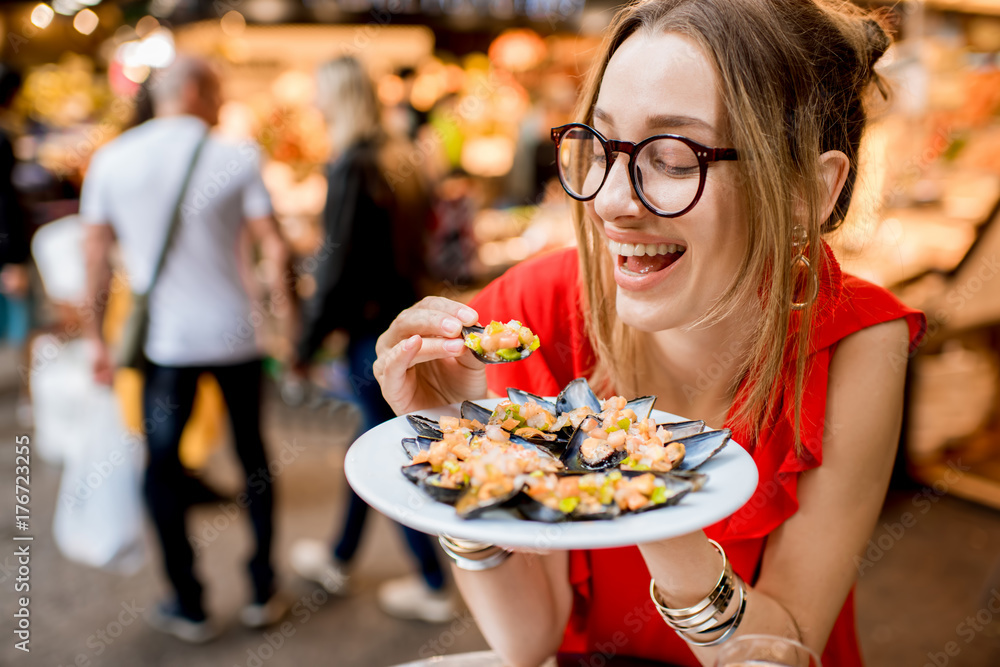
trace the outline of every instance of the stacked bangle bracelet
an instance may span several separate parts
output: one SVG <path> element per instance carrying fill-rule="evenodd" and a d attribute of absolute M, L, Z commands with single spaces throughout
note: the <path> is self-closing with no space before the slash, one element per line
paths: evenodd
<path fill-rule="evenodd" d="M 663 619 L 680 637 L 693 646 L 715 646 L 725 641 L 736 632 L 742 620 L 747 604 L 747 592 L 745 584 L 741 578 L 734 573 L 722 547 L 713 540 L 708 540 L 723 556 L 723 570 L 712 592 L 699 602 L 689 608 L 677 609 L 668 607 L 657 597 L 655 580 L 650 581 L 650 595 L 655 606 Z M 726 612 L 730 608 L 734 595 L 738 597 L 734 610 L 727 616 Z M 723 634 L 711 639 L 703 639 L 707 635 L 712 635 L 719 632 Z"/>
<path fill-rule="evenodd" d="M 497 567 L 511 556 L 511 552 L 501 547 L 488 544 L 456 539 L 441 534 L 438 541 L 444 551 L 455 563 L 458 568 L 469 571 L 482 571 Z M 472 558 L 468 556 L 481 556 L 478 558 Z"/>

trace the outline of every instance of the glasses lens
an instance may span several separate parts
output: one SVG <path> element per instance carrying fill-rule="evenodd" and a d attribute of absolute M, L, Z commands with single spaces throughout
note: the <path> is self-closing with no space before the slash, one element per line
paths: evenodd
<path fill-rule="evenodd" d="M 603 182 L 607 166 L 604 149 L 597 135 L 587 128 L 574 126 L 564 132 L 559 143 L 557 159 L 559 176 L 563 187 L 575 197 L 585 199 L 594 196 Z"/>
<path fill-rule="evenodd" d="M 698 192 L 701 175 L 701 168 L 694 150 L 684 142 L 675 139 L 660 138 L 643 147 L 638 156 L 636 180 L 646 200 L 654 207 L 667 213 L 675 213 L 685 210 L 694 200 Z"/>

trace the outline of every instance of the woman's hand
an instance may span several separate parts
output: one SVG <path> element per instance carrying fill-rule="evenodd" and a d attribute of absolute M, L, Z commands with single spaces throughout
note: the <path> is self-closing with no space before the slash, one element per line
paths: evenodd
<path fill-rule="evenodd" d="M 485 366 L 465 346 L 462 337 L 462 326 L 476 324 L 479 316 L 473 309 L 442 297 L 427 297 L 401 313 L 376 343 L 377 357 L 373 369 L 386 401 L 398 415 L 421 409 L 467 400 L 474 400 L 487 397 Z"/>

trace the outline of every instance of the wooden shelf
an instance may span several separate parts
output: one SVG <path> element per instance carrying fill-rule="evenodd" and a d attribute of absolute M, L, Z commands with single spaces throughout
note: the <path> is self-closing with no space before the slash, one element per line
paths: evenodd
<path fill-rule="evenodd" d="M 963 466 L 950 467 L 945 464 L 937 464 L 915 467 L 910 471 L 914 478 L 930 487 L 939 495 L 946 493 L 1000 510 L 1000 461 L 993 460 L 969 466 L 967 471 Z"/>

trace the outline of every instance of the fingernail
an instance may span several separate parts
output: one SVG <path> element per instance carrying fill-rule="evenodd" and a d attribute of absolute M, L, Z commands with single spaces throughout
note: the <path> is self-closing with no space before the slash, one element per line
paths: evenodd
<path fill-rule="evenodd" d="M 446 333 L 457 333 L 461 330 L 462 324 L 457 320 L 453 318 L 449 317 L 444 319 L 442 323 L 442 327 Z"/>
<path fill-rule="evenodd" d="M 478 315 L 475 311 L 470 308 L 462 308 L 459 312 L 459 316 L 463 322 L 471 324 L 475 323 L 478 319 Z"/>
<path fill-rule="evenodd" d="M 419 335 L 414 335 L 405 341 L 403 346 L 405 350 L 410 351 L 414 349 L 418 343 L 420 339 Z"/>
<path fill-rule="evenodd" d="M 446 351 L 454 353 L 459 352 L 465 347 L 463 340 L 450 340 L 445 342 L 443 346 Z"/>

